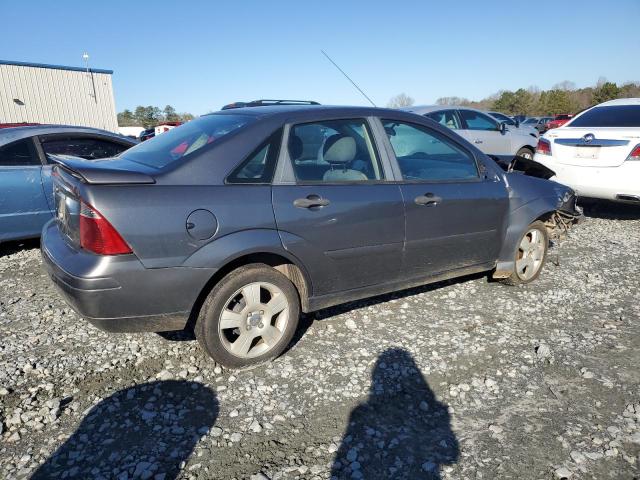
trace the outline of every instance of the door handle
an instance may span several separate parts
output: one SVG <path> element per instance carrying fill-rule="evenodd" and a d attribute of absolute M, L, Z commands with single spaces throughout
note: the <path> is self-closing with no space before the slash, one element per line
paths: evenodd
<path fill-rule="evenodd" d="M 414 200 L 415 204 L 420 205 L 431 206 L 435 206 L 442 202 L 442 198 L 431 193 L 426 193 L 428 194 L 417 196 Z"/>
<path fill-rule="evenodd" d="M 474 144 L 482 144 L 483 142 L 483 141 L 479 139 L 475 139 L 474 142 Z"/>
<path fill-rule="evenodd" d="M 330 201 L 317 195 L 309 195 L 305 198 L 296 199 L 293 203 L 294 206 L 298 208 L 305 208 L 309 209 L 312 208 L 328 206 L 330 203 Z"/>

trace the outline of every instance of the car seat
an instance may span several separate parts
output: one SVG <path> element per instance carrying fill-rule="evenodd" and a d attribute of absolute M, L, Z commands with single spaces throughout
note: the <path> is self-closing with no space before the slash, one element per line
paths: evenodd
<path fill-rule="evenodd" d="M 347 136 L 339 134 L 329 137 L 326 141 L 323 148 L 323 160 L 330 164 L 330 169 L 326 171 L 323 177 L 323 181 L 357 181 L 368 180 L 368 177 L 360 171 L 348 168 L 349 164 L 354 160 L 357 152 L 356 143 L 354 138 Z"/>

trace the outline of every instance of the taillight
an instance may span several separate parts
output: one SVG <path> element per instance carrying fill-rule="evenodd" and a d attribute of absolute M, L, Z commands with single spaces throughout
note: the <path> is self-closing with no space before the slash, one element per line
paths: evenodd
<path fill-rule="evenodd" d="M 634 147 L 634 148 L 629 155 L 626 160 L 629 161 L 640 161 L 640 144 L 639 144 Z"/>
<path fill-rule="evenodd" d="M 111 224 L 96 210 L 82 201 L 81 206 L 79 227 L 80 231 L 80 244 L 82 248 L 100 255 L 116 255 L 133 253 L 131 249 Z"/>
<path fill-rule="evenodd" d="M 545 155 L 551 155 L 551 145 L 549 141 L 543 138 L 540 138 L 537 145 L 536 149 L 536 153 L 537 153 Z"/>

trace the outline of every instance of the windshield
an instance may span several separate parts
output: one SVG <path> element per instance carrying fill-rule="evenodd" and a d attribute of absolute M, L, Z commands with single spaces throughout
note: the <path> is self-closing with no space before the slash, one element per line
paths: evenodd
<path fill-rule="evenodd" d="M 607 106 L 595 107 L 583 113 L 568 124 L 568 126 L 577 127 L 640 127 L 640 105 L 619 105 L 617 106 Z"/>
<path fill-rule="evenodd" d="M 538 119 L 534 118 L 529 118 L 522 123 L 525 124 L 536 124 L 538 121 Z"/>
<path fill-rule="evenodd" d="M 154 137 L 132 148 L 121 154 L 121 158 L 155 168 L 160 169 L 186 157 L 196 151 L 254 120 L 254 117 L 239 115 L 206 115 Z"/>
<path fill-rule="evenodd" d="M 555 120 L 567 120 L 571 118 L 570 115 L 566 114 L 555 115 Z"/>

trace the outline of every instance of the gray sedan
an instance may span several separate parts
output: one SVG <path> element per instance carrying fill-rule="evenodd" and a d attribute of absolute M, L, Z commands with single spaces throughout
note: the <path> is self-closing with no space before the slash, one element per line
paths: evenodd
<path fill-rule="evenodd" d="M 143 143 L 110 160 L 61 159 L 55 170 L 56 217 L 43 228 L 42 255 L 50 276 L 73 307 L 90 322 L 107 331 L 161 331 L 191 328 L 206 352 L 222 365 L 240 369 L 280 355 L 292 338 L 301 314 L 345 302 L 482 271 L 511 284 L 531 282 L 540 274 L 546 259 L 550 228 L 578 215 L 572 190 L 551 181 L 503 172 L 496 163 L 454 132 L 424 117 L 401 111 L 360 107 L 285 106 L 236 109 L 206 115 Z"/>

